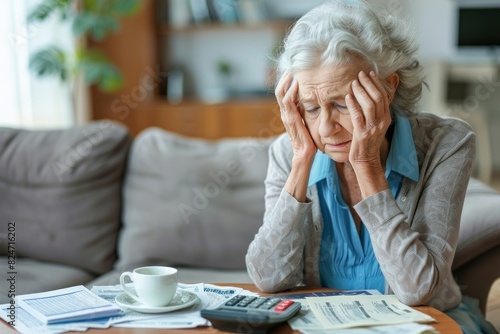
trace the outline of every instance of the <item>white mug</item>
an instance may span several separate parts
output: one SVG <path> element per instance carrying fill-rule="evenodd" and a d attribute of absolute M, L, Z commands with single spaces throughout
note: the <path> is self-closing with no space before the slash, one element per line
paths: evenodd
<path fill-rule="evenodd" d="M 135 300 L 147 306 L 154 307 L 159 307 L 168 305 L 174 296 L 177 289 L 178 282 L 177 273 L 177 269 L 171 267 L 159 266 L 150 266 L 133 269 L 133 272 L 123 272 L 120 277 L 120 283 L 125 293 Z M 126 286 L 125 279 L 127 276 L 133 281 L 137 295 L 131 289 Z"/>

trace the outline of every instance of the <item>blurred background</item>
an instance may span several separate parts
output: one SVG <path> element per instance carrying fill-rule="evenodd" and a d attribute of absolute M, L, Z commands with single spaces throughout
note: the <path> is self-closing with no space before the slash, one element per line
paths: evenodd
<path fill-rule="evenodd" d="M 35 128 L 67 127 L 97 119 L 111 119 L 124 123 L 134 135 L 152 125 L 188 136 L 215 139 L 229 137 L 267 137 L 283 132 L 273 94 L 274 74 L 272 58 L 278 53 L 282 39 L 297 18 L 324 0 L 103 0 L 6 0 L 0 2 L 0 25 L 2 33 L 0 52 L 0 90 L 5 107 L 0 115 L 0 126 Z M 421 44 L 419 56 L 426 69 L 429 89 L 425 91 L 420 105 L 423 110 L 447 116 L 463 118 L 473 126 L 478 136 L 478 158 L 474 175 L 495 186 L 500 174 L 500 155 L 493 143 L 500 141 L 500 75 L 500 0 L 372 0 L 373 5 L 381 9 L 400 12 L 413 23 Z"/>

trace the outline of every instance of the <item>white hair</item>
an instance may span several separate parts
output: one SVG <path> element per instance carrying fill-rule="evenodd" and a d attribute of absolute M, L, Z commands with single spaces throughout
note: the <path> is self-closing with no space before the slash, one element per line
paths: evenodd
<path fill-rule="evenodd" d="M 352 2 L 348 3 L 344 0 L 335 0 L 323 4 L 311 10 L 298 20 L 285 38 L 277 66 L 278 78 L 287 70 L 293 73 L 328 65 L 344 65 L 361 57 L 370 64 L 381 77 L 385 77 L 397 71 L 399 77 L 399 84 L 391 104 L 391 111 L 408 115 L 415 112 L 416 106 L 421 97 L 424 80 L 423 68 L 416 58 L 418 43 L 414 34 L 415 30 L 410 26 L 409 21 L 390 13 L 377 12 L 364 1 Z"/>

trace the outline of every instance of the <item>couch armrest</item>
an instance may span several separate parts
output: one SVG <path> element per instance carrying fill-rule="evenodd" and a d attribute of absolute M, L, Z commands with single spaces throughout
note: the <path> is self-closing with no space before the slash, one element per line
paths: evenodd
<path fill-rule="evenodd" d="M 460 231 L 456 254 L 452 268 L 457 281 L 462 288 L 464 294 L 479 299 L 480 308 L 484 312 L 489 291 L 493 283 L 500 275 L 500 221 L 500 193 L 478 180 L 471 179 L 467 191 L 462 214 Z"/>
<path fill-rule="evenodd" d="M 499 263 L 500 259 L 500 246 L 498 246 L 483 253 L 454 271 L 454 275 L 464 294 L 472 297 L 478 299 L 481 311 L 485 314 L 489 292 L 493 284 L 500 276 L 500 267 Z"/>

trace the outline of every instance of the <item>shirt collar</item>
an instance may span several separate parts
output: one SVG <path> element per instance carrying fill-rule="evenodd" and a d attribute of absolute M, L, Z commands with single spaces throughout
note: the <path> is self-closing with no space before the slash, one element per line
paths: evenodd
<path fill-rule="evenodd" d="M 416 182 L 419 180 L 419 168 L 416 149 L 413 139 L 413 135 L 410 122 L 408 118 L 403 116 L 396 116 L 396 122 L 390 150 L 386 162 L 386 177 L 392 171 L 396 172 L 403 176 L 411 179 Z"/>
<path fill-rule="evenodd" d="M 386 167 L 386 178 L 392 172 L 396 172 L 417 182 L 419 178 L 419 169 L 416 151 L 413 139 L 411 125 L 407 117 L 397 115 L 389 153 L 387 158 Z M 324 179 L 333 171 L 332 161 L 330 157 L 318 150 L 314 159 L 309 178 L 308 187 Z"/>
<path fill-rule="evenodd" d="M 318 150 L 315 156 L 311 170 L 310 174 L 309 179 L 308 187 L 324 179 L 331 173 L 332 167 L 332 159 L 327 155 Z"/>

